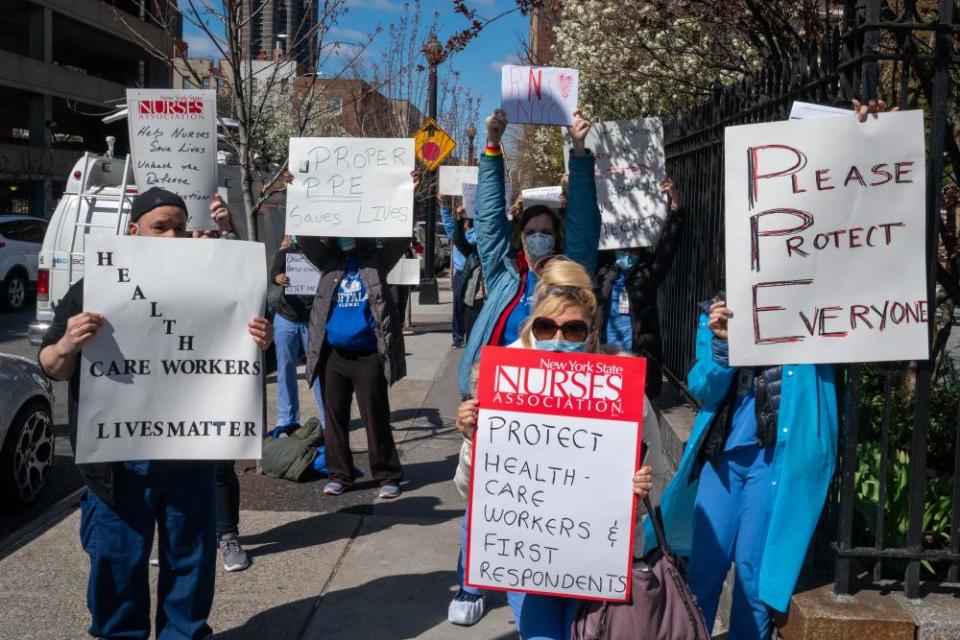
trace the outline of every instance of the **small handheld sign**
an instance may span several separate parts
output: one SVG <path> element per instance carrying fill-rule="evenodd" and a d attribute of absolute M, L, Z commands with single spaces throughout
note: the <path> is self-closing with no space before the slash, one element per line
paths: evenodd
<path fill-rule="evenodd" d="M 473 452 L 467 556 L 466 584 L 483 589 L 506 590 L 599 600 L 628 601 L 636 502 L 632 489 L 632 475 L 639 465 L 644 394 L 631 391 L 644 388 L 645 360 L 641 358 L 562 353 L 495 347 L 483 347 L 478 391 L 479 409 Z"/>

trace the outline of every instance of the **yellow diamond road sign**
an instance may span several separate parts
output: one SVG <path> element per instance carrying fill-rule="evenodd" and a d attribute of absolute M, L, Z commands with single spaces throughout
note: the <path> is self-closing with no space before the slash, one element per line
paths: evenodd
<path fill-rule="evenodd" d="M 415 135 L 415 146 L 417 158 L 428 170 L 433 171 L 447 158 L 456 146 L 456 142 L 430 117 L 423 124 Z"/>

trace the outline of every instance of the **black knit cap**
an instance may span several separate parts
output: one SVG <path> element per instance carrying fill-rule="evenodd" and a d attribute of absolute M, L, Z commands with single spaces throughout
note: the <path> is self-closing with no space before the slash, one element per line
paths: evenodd
<path fill-rule="evenodd" d="M 148 190 L 137 195 L 132 202 L 130 214 L 130 222 L 137 222 L 142 216 L 156 208 L 164 206 L 175 206 L 180 208 L 187 214 L 187 207 L 183 199 L 178 195 L 159 187 L 153 187 Z"/>

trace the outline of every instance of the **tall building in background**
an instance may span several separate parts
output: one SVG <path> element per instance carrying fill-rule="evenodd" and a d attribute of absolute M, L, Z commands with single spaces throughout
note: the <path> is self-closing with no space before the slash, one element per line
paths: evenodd
<path fill-rule="evenodd" d="M 181 38 L 179 22 L 171 34 L 156 25 L 157 20 L 167 21 L 168 4 L 120 0 L 107 3 L 101 0 L 0 0 L 0 213 L 27 213 L 41 217 L 48 216 L 63 190 L 69 170 L 84 151 L 104 152 L 106 136 L 115 136 L 118 155 L 127 152 L 127 126 L 125 120 L 106 125 L 101 118 L 121 105 L 128 87 L 164 88 L 170 86 L 171 72 L 164 63 L 148 55 L 144 43 L 158 50 L 173 52 L 176 40 Z"/>
<path fill-rule="evenodd" d="M 318 55 L 316 48 L 317 39 L 314 30 L 319 20 L 319 0 L 241 0 L 241 9 L 245 16 L 250 16 L 243 28 L 241 36 L 244 43 L 249 43 L 249 56 L 253 59 L 267 60 L 276 58 L 279 52 L 288 52 L 298 62 L 298 74 L 311 73 L 316 66 Z"/>
<path fill-rule="evenodd" d="M 539 66 L 550 66 L 553 60 L 553 47 L 556 41 L 554 27 L 559 24 L 563 6 L 563 0 L 546 0 L 543 4 L 531 10 L 529 44 L 529 52 L 532 64 Z"/>

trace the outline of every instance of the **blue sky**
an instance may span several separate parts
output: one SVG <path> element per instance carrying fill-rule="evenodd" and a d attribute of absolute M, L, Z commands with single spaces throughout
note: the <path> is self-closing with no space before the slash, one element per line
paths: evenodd
<path fill-rule="evenodd" d="M 500 65 L 507 63 L 515 63 L 520 41 L 527 39 L 529 18 L 515 12 L 490 25 L 460 53 L 449 60 L 461 74 L 461 84 L 471 89 L 472 95 L 481 97 L 481 119 L 500 104 Z M 404 5 L 403 0 L 348 0 L 349 11 L 340 19 L 331 35 L 341 40 L 361 42 L 366 40 L 365 34 L 373 33 L 378 25 L 386 32 L 388 26 L 400 16 Z M 439 12 L 439 38 L 442 42 L 450 35 L 463 29 L 467 23 L 463 17 L 453 12 L 451 0 L 422 0 L 423 11 L 431 13 Z M 215 51 L 205 36 L 190 25 L 185 25 L 185 38 L 190 45 L 190 55 L 196 57 L 216 56 Z M 481 17 L 492 17 L 517 6 L 513 0 L 468 0 L 468 6 L 476 9 Z M 376 36 L 367 55 L 375 60 L 378 47 L 385 46 L 387 38 L 384 32 Z M 430 23 L 430 16 L 425 16 L 424 23 Z"/>

